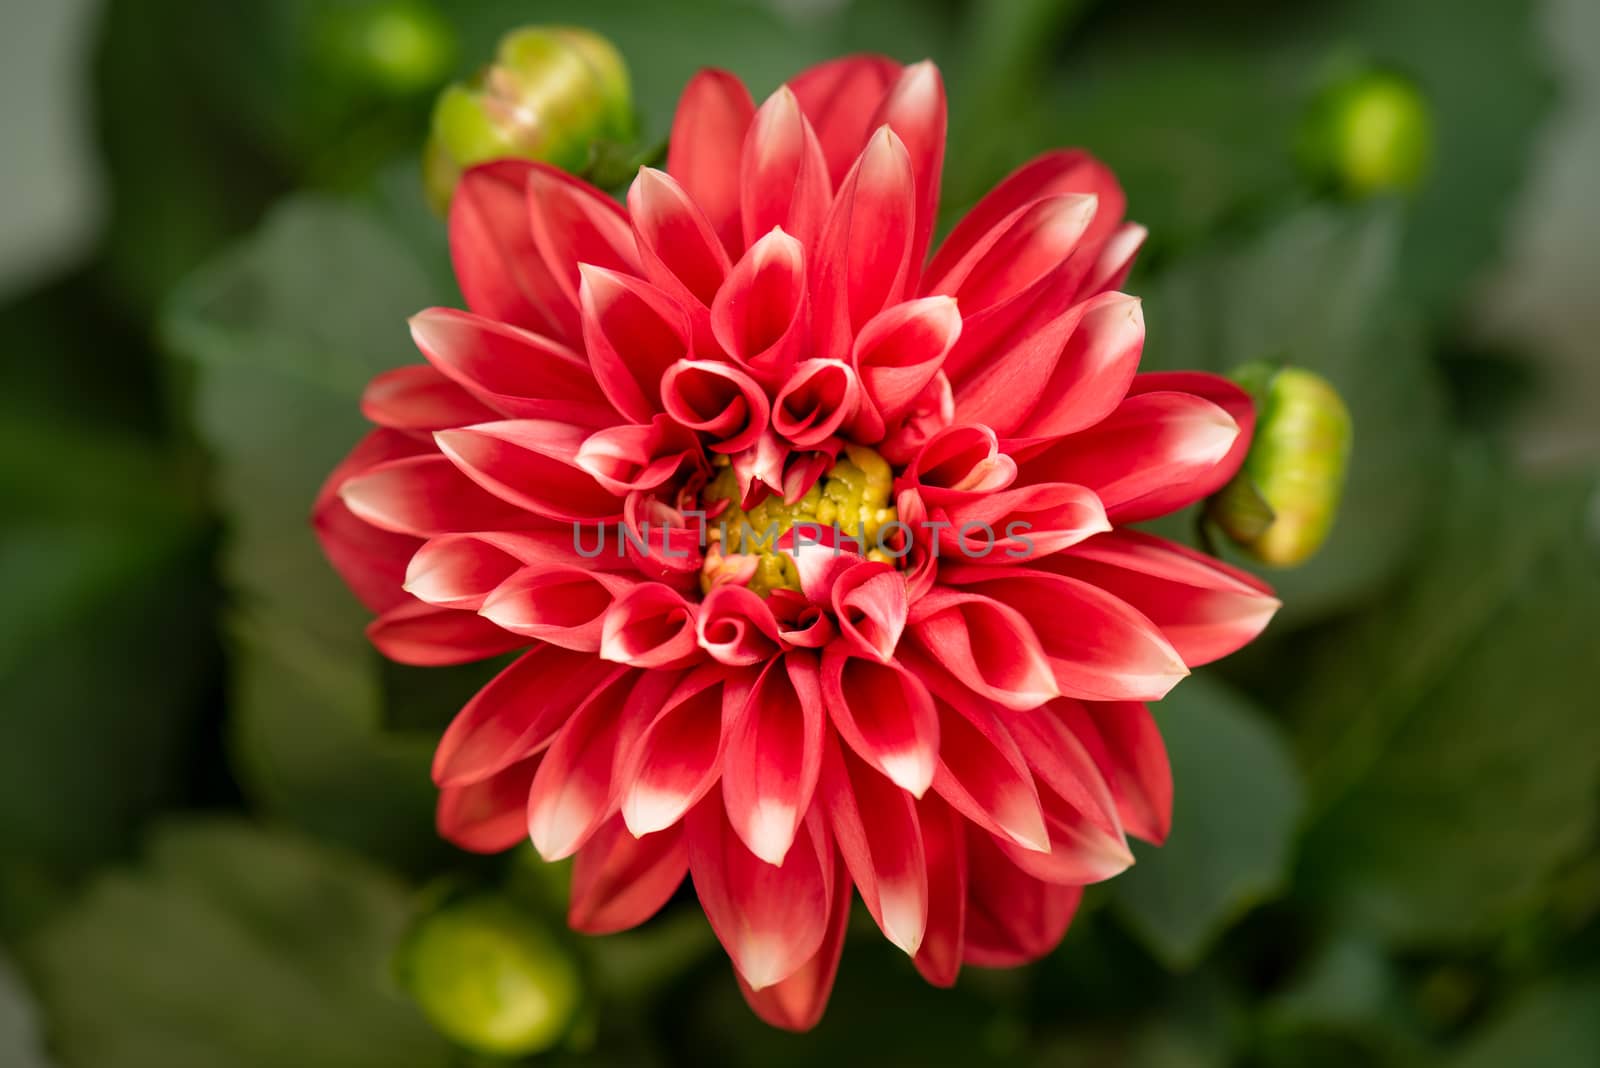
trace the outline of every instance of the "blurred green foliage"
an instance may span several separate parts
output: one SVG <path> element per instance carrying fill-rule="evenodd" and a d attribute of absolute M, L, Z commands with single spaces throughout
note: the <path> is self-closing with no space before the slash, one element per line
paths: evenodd
<path fill-rule="evenodd" d="M 482 669 L 424 673 L 383 664 L 360 634 L 364 615 L 323 561 L 305 520 L 320 481 L 362 431 L 356 397 L 372 372 L 413 360 L 404 318 L 425 305 L 457 302 L 441 227 L 424 206 L 415 168 L 435 85 L 469 74 L 507 28 L 531 21 L 580 24 L 611 37 L 629 61 L 646 146 L 666 135 L 679 87 L 698 66 L 728 66 L 761 96 L 802 65 L 859 48 L 942 64 L 953 114 L 943 215 L 952 220 L 1004 172 L 1045 147 L 1083 144 L 1115 167 L 1152 239 L 1129 290 L 1147 298 L 1146 367 L 1219 369 L 1283 358 L 1326 375 L 1348 400 L 1357 429 L 1345 505 L 1326 550 L 1303 570 L 1270 574 L 1287 605 L 1264 642 L 1182 686 L 1158 711 L 1178 782 L 1172 840 L 1087 901 L 1062 950 L 1028 970 L 966 973 L 954 991 L 934 990 L 870 930 L 851 940 L 828 1016 L 806 1037 L 774 1033 L 748 1013 L 701 917 L 684 901 L 638 932 L 569 942 L 591 995 L 567 1046 L 536 1064 L 1065 1064 L 1113 1068 L 1344 1065 L 1576 1068 L 1600 1063 L 1600 729 L 1590 668 L 1600 660 L 1600 539 L 1593 469 L 1533 475 L 1516 464 L 1504 413 L 1560 390 L 1522 370 L 1527 353 L 1460 356 L 1554 91 L 1534 4 L 1448 0 L 1320 0 L 1314 3 L 1049 0 L 691 0 L 681 3 L 497 0 L 420 4 L 441 17 L 434 83 L 382 76 L 330 42 L 396 0 L 105 0 L 88 66 L 110 221 L 91 260 L 0 305 L 0 582 L 8 596 L 0 636 L 0 1065 L 67 1068 L 468 1064 L 391 986 L 388 962 L 419 903 L 493 879 L 554 930 L 562 921 L 558 876 L 524 851 L 490 863 L 457 855 L 435 838 L 427 760 L 438 730 Z M 1431 176 L 1409 197 L 1338 203 L 1321 198 L 1294 164 L 1295 131 L 1322 86 L 1372 63 L 1414 78 L 1433 111 Z"/>

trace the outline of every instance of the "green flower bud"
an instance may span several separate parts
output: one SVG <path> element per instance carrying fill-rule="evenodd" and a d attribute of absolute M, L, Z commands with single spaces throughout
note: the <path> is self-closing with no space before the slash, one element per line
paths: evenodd
<path fill-rule="evenodd" d="M 399 981 L 437 1030 L 455 1042 L 474 1051 L 495 1056 L 520 1056 L 552 1048 L 567 1034 L 581 1009 L 582 989 L 575 962 L 539 922 L 501 897 L 476 897 L 446 905 L 419 921 L 401 948 L 395 965 Z"/>
<path fill-rule="evenodd" d="M 327 67 L 343 79 L 390 95 L 403 96 L 434 87 L 448 76 L 456 58 L 456 39 L 453 29 L 432 6 L 420 0 L 374 0 L 328 11 L 320 27 L 321 49 Z"/>
<path fill-rule="evenodd" d="M 424 151 L 424 178 L 431 202 L 443 212 L 463 169 L 492 159 L 514 157 L 542 161 L 573 172 L 585 168 L 597 143 L 632 141 L 636 131 L 628 75 L 623 58 L 607 40 L 582 28 L 530 27 L 511 32 L 501 40 L 494 62 L 471 81 L 446 88 L 435 105 L 429 141 Z"/>
<path fill-rule="evenodd" d="M 1431 117 L 1426 99 L 1413 81 L 1395 72 L 1367 69 L 1332 82 L 1315 97 L 1302 120 L 1297 149 L 1301 165 L 1314 184 L 1348 197 L 1359 198 L 1387 192 L 1415 190 L 1427 173 L 1432 153 Z"/>
<path fill-rule="evenodd" d="M 1237 369 L 1232 376 L 1256 397 L 1258 415 L 1254 441 L 1237 477 L 1208 501 L 1206 516 L 1254 558 L 1272 566 L 1287 567 L 1303 563 L 1318 551 L 1332 529 L 1344 483 L 1352 437 L 1352 421 L 1344 402 L 1332 385 L 1320 376 L 1304 369 L 1255 363 Z"/>

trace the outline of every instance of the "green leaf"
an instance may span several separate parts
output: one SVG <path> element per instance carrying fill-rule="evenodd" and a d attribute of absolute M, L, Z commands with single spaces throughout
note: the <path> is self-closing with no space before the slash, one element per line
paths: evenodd
<path fill-rule="evenodd" d="M 72 909 L 36 935 L 25 948 L 56 1045 L 67 1068 L 420 1068 L 447 1065 L 451 1054 L 405 1001 L 384 986 L 388 958 L 408 919 L 406 888 L 379 871 L 346 855 L 285 834 L 221 820 L 168 824 L 154 835 L 146 863 L 138 870 L 105 876 Z"/>
<path fill-rule="evenodd" d="M 271 216 L 257 235 L 193 278 L 174 295 L 163 322 L 169 347 L 193 361 L 196 420 L 215 461 L 214 490 L 229 527 L 222 572 L 232 597 L 234 753 L 245 788 L 273 812 L 305 828 L 398 861 L 423 863 L 442 849 L 432 828 L 433 791 L 426 772 L 433 735 L 384 731 L 380 662 L 363 637 L 364 612 L 324 560 L 308 523 L 313 499 L 322 480 L 365 430 L 358 408 L 359 394 L 372 373 L 413 360 L 405 319 L 440 296 L 410 248 L 362 207 L 309 196 L 289 202 Z"/>
<path fill-rule="evenodd" d="M 1146 290 L 1148 334 L 1143 367 L 1147 370 L 1197 369 L 1224 372 L 1254 359 L 1280 361 L 1308 368 L 1329 379 L 1346 401 L 1353 419 L 1354 439 L 1343 503 L 1327 544 L 1307 565 L 1291 571 L 1274 571 L 1240 560 L 1272 581 L 1285 606 L 1276 625 L 1281 629 L 1346 608 L 1379 589 L 1415 552 L 1437 486 L 1445 438 L 1441 392 L 1415 330 L 1395 312 L 1393 299 L 1400 220 L 1390 205 L 1359 209 L 1308 208 L 1291 215 L 1246 244 L 1219 247 L 1191 257 L 1158 276 Z"/>
<path fill-rule="evenodd" d="M 1481 1028 L 1464 1043 L 1457 1053 L 1443 1061 L 1447 1068 L 1502 1068 L 1511 1064 L 1519 1068 L 1589 1068 L 1600 1061 L 1600 1014 L 1594 1010 L 1600 1003 L 1600 978 L 1591 977 L 1547 982 L 1523 994 L 1509 1010 Z"/>
<path fill-rule="evenodd" d="M 1600 786 L 1600 719 L 1593 715 L 1593 665 L 1600 656 L 1600 563 L 1592 520 L 1593 478 L 1533 484 L 1466 456 L 1450 481 L 1452 497 L 1434 541 L 1411 582 L 1361 621 L 1326 634 L 1304 672 L 1294 711 L 1302 724 L 1299 748 L 1312 776 L 1313 817 L 1302 851 L 1303 884 L 1388 936 L 1408 943 L 1493 935 L 1520 906 L 1531 904 L 1554 869 L 1586 845 L 1595 827 L 1594 797 Z"/>
<path fill-rule="evenodd" d="M 0 955 L 0 1063 L 13 1068 L 49 1068 L 40 1043 L 34 1008 L 31 999 L 5 957 Z"/>
<path fill-rule="evenodd" d="M 117 854 L 135 823 L 155 807 L 182 797 L 189 738 L 217 663 L 211 634 L 212 588 L 204 573 L 205 524 L 169 459 L 140 439 L 78 427 L 55 426 L 22 413 L 8 412 L 0 422 L 0 499 L 7 501 L 7 521 L 0 533 L 0 587 L 15 610 L 0 614 L 0 692 L 6 696 L 0 719 L 0 837 L 6 844 L 4 861 L 31 859 L 53 865 L 72 865 Z"/>
<path fill-rule="evenodd" d="M 1186 969 L 1197 963 L 1218 935 L 1250 908 L 1276 895 L 1284 885 L 1302 788 L 1285 746 L 1257 709 L 1226 686 L 1202 676 L 1186 680 L 1155 708 L 1171 760 L 1175 789 L 1173 825 L 1168 841 L 1159 849 L 1136 846 L 1137 864 L 1109 885 L 1121 916 L 1170 969 Z"/>

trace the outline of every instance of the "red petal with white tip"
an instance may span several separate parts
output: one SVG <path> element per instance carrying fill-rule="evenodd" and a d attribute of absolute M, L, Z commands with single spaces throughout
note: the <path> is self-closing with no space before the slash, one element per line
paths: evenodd
<path fill-rule="evenodd" d="M 780 87 L 759 109 L 746 139 L 741 160 L 741 204 L 744 232 L 751 240 L 778 227 L 797 238 L 803 245 L 812 246 L 820 232 L 833 193 L 827 163 L 814 130 L 802 112 L 798 100 L 787 86 Z"/>
<path fill-rule="evenodd" d="M 815 447 L 827 440 L 855 413 L 860 397 L 859 383 L 849 365 L 841 361 L 819 358 L 804 361 L 795 367 L 773 402 L 771 421 L 773 430 L 798 448 Z"/>
<path fill-rule="evenodd" d="M 751 376 L 736 366 L 721 361 L 681 360 L 667 369 L 661 382 L 661 394 L 667 414 L 681 426 L 708 435 L 714 451 L 726 453 L 738 452 L 753 445 L 768 425 L 770 406 L 766 393 Z"/>
<path fill-rule="evenodd" d="M 919 680 L 899 664 L 852 656 L 840 645 L 832 645 L 823 653 L 822 692 L 833 722 L 841 737 L 858 755 L 900 787 L 920 798 L 931 783 L 939 750 L 938 718 L 930 695 Z"/>
<path fill-rule="evenodd" d="M 639 583 L 635 578 L 572 565 L 538 564 L 520 569 L 494 589 L 485 599 L 479 614 L 511 633 L 565 647 L 592 653 L 601 649 L 604 623 L 610 607 Z"/>
<path fill-rule="evenodd" d="M 744 245 L 740 222 L 740 154 L 756 107 L 741 80 L 722 70 L 702 70 L 691 79 L 682 93 L 672 127 L 666 168 L 705 214 L 731 256 L 737 255 Z"/>
<path fill-rule="evenodd" d="M 1189 672 L 1183 661 L 1152 622 L 1127 604 L 1090 584 L 1041 571 L 948 564 L 940 570 L 943 581 L 995 599 L 1017 611 L 1037 634 L 1062 695 L 1089 700 L 1158 700 Z"/>
<path fill-rule="evenodd" d="M 408 561 L 421 543 L 417 537 L 381 529 L 355 514 L 338 494 L 346 482 L 380 464 L 425 453 L 428 448 L 407 434 L 382 428 L 368 434 L 330 474 L 319 490 L 313 509 L 312 524 L 324 551 L 335 570 L 368 609 L 378 614 L 410 599 L 402 587 Z"/>
<path fill-rule="evenodd" d="M 823 941 L 817 952 L 789 977 L 757 991 L 736 974 L 741 992 L 754 1012 L 770 1025 L 797 1032 L 809 1030 L 819 1022 L 827 1003 L 836 975 L 849 923 L 851 896 L 851 880 L 836 877 Z"/>
<path fill-rule="evenodd" d="M 893 305 L 866 323 L 856 337 L 850 361 L 861 383 L 864 398 L 853 426 L 857 438 L 870 442 L 880 440 L 888 427 L 896 425 L 912 408 L 939 370 L 945 358 L 959 337 L 962 320 L 956 301 L 947 297 L 929 297 Z"/>
<path fill-rule="evenodd" d="M 485 318 L 532 330 L 569 343 L 579 339 L 577 311 L 536 249 L 528 210 L 527 187 L 533 163 L 508 159 L 485 163 L 466 170 L 458 182 L 451 201 L 449 220 L 449 243 L 456 278 L 469 308 Z"/>
<path fill-rule="evenodd" d="M 500 413 L 481 403 L 458 385 L 428 365 L 412 365 L 386 372 L 372 379 L 364 391 L 361 402 L 362 415 L 375 424 L 401 430 L 430 430 L 496 419 Z"/>
<path fill-rule="evenodd" d="M 681 186 L 667 173 L 647 167 L 641 168 L 627 195 L 627 202 L 646 276 L 656 285 L 704 308 L 708 308 L 731 266 L 728 254 L 706 217 Z"/>
<path fill-rule="evenodd" d="M 613 816 L 598 828 L 575 856 L 567 921 L 574 930 L 589 934 L 607 934 L 629 929 L 652 917 L 671 897 L 687 875 L 688 857 L 682 825 L 638 838 L 629 833 L 619 816 Z"/>
<path fill-rule="evenodd" d="M 842 638 L 860 655 L 871 656 L 886 662 L 892 657 L 906 623 L 908 608 L 905 585 L 898 572 L 888 564 L 872 561 L 853 564 L 831 586 L 831 603 Z"/>
<path fill-rule="evenodd" d="M 775 229 L 761 236 L 735 265 L 713 303 L 711 325 L 718 343 L 728 354 L 763 383 L 782 382 L 808 343 L 810 325 L 805 256 L 801 242 L 783 231 Z"/>
<path fill-rule="evenodd" d="M 947 131 L 946 99 L 941 75 L 933 63 L 927 60 L 907 66 L 889 90 L 872 122 L 872 128 L 887 124 L 905 144 L 912 166 L 916 188 L 916 221 L 911 260 L 913 272 L 918 272 L 926 257 L 938 210 L 940 183 Z M 914 276 L 910 281 L 914 289 L 916 280 Z"/>
<path fill-rule="evenodd" d="M 482 781 L 548 745 L 575 707 L 623 673 L 623 669 L 583 653 L 540 645 L 512 663 L 478 692 L 452 720 L 435 751 L 432 769 L 433 782 L 444 789 Z"/>
<path fill-rule="evenodd" d="M 441 836 L 455 845 L 470 852 L 486 854 L 501 853 L 527 839 L 526 807 L 532 781 L 539 763 L 537 756 L 518 762 L 479 782 L 442 789 L 436 806 L 436 828 Z"/>
<path fill-rule="evenodd" d="M 662 409 L 660 390 L 661 378 L 669 366 L 691 354 L 691 323 L 679 304 L 659 289 L 639 279 L 584 264 L 580 299 L 584 338 L 595 378 L 611 403 L 633 423 L 646 423 Z"/>
<path fill-rule="evenodd" d="M 922 943 L 914 959 L 917 969 L 929 983 L 943 988 L 954 985 L 961 966 L 968 892 L 965 835 L 965 824 L 960 815 L 934 793 L 918 800 L 918 816 L 923 838 L 928 875 L 929 897 L 928 919 Z"/>
<path fill-rule="evenodd" d="M 913 797 L 828 737 L 820 793 L 824 799 L 839 852 L 870 913 L 888 939 L 909 955 L 915 955 L 922 941 L 928 914 L 928 876 L 922 836 Z"/>
<path fill-rule="evenodd" d="M 815 810 L 805 820 L 805 829 L 779 866 L 770 864 L 749 852 L 730 823 L 721 796 L 708 796 L 690 812 L 687 823 L 690 869 L 699 900 L 713 929 L 743 980 L 752 990 L 761 991 L 801 972 L 821 949 L 829 927 L 835 886 L 833 846 Z"/>
<path fill-rule="evenodd" d="M 813 278 L 813 325 L 818 357 L 847 360 L 855 334 L 873 315 L 908 296 L 916 225 L 916 190 L 911 161 L 901 140 L 885 125 L 872 137 L 839 189 L 818 242 Z"/>
<path fill-rule="evenodd" d="M 516 530 L 538 525 L 538 521 L 520 508 L 483 489 L 445 456 L 431 454 L 384 462 L 343 483 L 339 490 L 340 498 L 357 517 L 383 530 L 425 538 L 440 534 L 486 530 Z M 443 431 L 439 434 L 460 434 L 460 431 Z"/>
<path fill-rule="evenodd" d="M 1238 650 L 1258 636 L 1281 605 L 1267 586 L 1255 577 L 1188 548 L 1137 531 L 1118 531 L 1093 538 L 1046 565 L 1050 570 L 1084 580 L 1106 590 L 1134 607 L 1155 623 L 1190 667 L 1206 664 Z"/>
<path fill-rule="evenodd" d="M 883 98 L 900 76 L 902 65 L 885 56 L 864 54 L 843 57 L 808 68 L 788 82 L 806 116 L 816 130 L 830 169 L 830 175 L 836 187 L 842 180 L 876 126 L 874 122 Z"/>
<path fill-rule="evenodd" d="M 1081 900 L 1082 887 L 1052 884 L 1032 877 L 1015 866 L 990 834 L 970 827 L 967 836 L 968 897 L 963 957 L 965 962 L 981 967 L 1014 967 L 1034 961 L 1054 950 L 1064 936 Z"/>
<path fill-rule="evenodd" d="M 466 476 L 500 500 L 549 520 L 572 522 L 616 519 L 622 515 L 622 496 L 603 488 L 593 476 L 577 464 L 580 448 L 589 435 L 584 429 L 546 420 L 509 420 L 436 432 L 435 440 L 446 457 Z M 452 530 L 506 529 L 506 523 L 457 527 Z"/>
<path fill-rule="evenodd" d="M 978 564 L 1012 564 L 1060 552 L 1112 529 L 1099 498 L 1085 487 L 1059 483 L 1049 483 L 1002 491 L 974 499 L 952 503 L 944 510 L 950 524 L 938 530 L 940 556 Z"/>
<path fill-rule="evenodd" d="M 781 652 L 778 623 L 765 600 L 744 586 L 724 585 L 711 590 L 700 605 L 697 624 L 699 645 L 718 661 L 731 666 L 748 666 L 765 663 Z"/>
<path fill-rule="evenodd" d="M 485 659 L 525 646 L 526 639 L 506 631 L 473 612 L 440 608 L 414 600 L 391 609 L 370 622 L 365 631 L 370 642 L 389 659 L 412 666 L 431 667 L 457 665 Z"/>
<path fill-rule="evenodd" d="M 1001 450 L 996 435 L 986 426 L 961 425 L 942 430 L 929 439 L 905 473 L 904 480 L 916 487 L 922 499 L 930 506 L 970 501 L 1007 488 L 1017 477 L 1017 463 Z"/>
<path fill-rule="evenodd" d="M 746 705 L 732 728 L 723 762 L 722 794 L 730 822 L 750 852 L 772 865 L 782 865 L 810 804 L 821 768 L 826 718 L 822 706 L 816 658 L 805 652 L 771 660 L 750 692 Z"/>
<path fill-rule="evenodd" d="M 697 642 L 696 607 L 687 602 L 682 595 L 664 584 L 647 582 L 635 586 L 612 603 L 603 622 L 599 654 L 604 659 L 640 668 L 676 668 L 700 658 Z"/>
<path fill-rule="evenodd" d="M 1237 423 L 1224 409 L 1205 399 L 1185 392 L 1157 392 L 1129 396 L 1104 421 L 1064 439 L 1023 463 L 1020 479 L 1025 482 L 1072 482 L 1096 491 L 1113 523 L 1122 524 L 1165 514 L 1202 498 L 1223 484 L 1216 479 L 1241 432 Z"/>
<path fill-rule="evenodd" d="M 596 383 L 587 359 L 558 342 L 499 322 L 447 308 L 434 308 L 420 313 L 410 320 L 411 334 L 417 346 L 434 368 L 498 412 L 517 418 L 550 419 L 587 427 L 605 427 L 617 422 L 617 414 Z M 459 420 L 447 425 L 457 426 L 494 420 L 494 415 Z"/>
<path fill-rule="evenodd" d="M 731 722 L 742 709 L 748 689 L 723 683 L 722 668 L 702 668 L 681 679 L 625 758 L 621 812 L 629 830 L 637 836 L 664 829 L 677 821 L 716 784 Z"/>
<path fill-rule="evenodd" d="M 530 225 L 538 252 L 571 308 L 579 308 L 580 265 L 637 275 L 640 271 L 637 244 L 626 212 L 610 197 L 586 183 L 554 167 L 535 163 L 528 173 L 527 198 Z"/>
<path fill-rule="evenodd" d="M 683 467 L 701 464 L 700 443 L 693 433 L 664 416 L 656 416 L 647 424 L 618 426 L 595 432 L 583 440 L 576 457 L 576 465 L 591 476 L 603 489 L 624 498 L 635 491 L 655 489 L 674 477 Z"/>
<path fill-rule="evenodd" d="M 494 532 L 444 535 L 429 540 L 412 556 L 406 572 L 405 589 L 419 600 L 444 608 L 478 610 L 489 593 L 522 567 L 532 564 L 583 566 L 615 571 L 627 565 L 622 561 L 605 557 L 586 564 L 578 551 L 575 531 L 559 528 L 521 533 Z"/>
<path fill-rule="evenodd" d="M 1032 628 L 1020 613 L 997 600 L 968 591 L 935 588 L 916 602 L 909 634 L 927 654 L 971 691 L 1014 710 L 1034 709 L 1059 694 L 1049 658 Z"/>
<path fill-rule="evenodd" d="M 1119 817 L 1127 832 L 1158 845 L 1165 840 L 1171 825 L 1173 788 L 1170 765 L 1161 735 L 1146 705 L 1135 703 L 1083 703 L 1062 699 L 1051 706 L 1090 753 L 1112 791 Z"/>
<path fill-rule="evenodd" d="M 573 855 L 615 811 L 618 757 L 633 741 L 650 710 L 634 696 L 645 683 L 625 672 L 579 706 L 548 749 L 533 780 L 527 804 L 527 823 L 532 843 L 543 859 L 551 862 Z"/>

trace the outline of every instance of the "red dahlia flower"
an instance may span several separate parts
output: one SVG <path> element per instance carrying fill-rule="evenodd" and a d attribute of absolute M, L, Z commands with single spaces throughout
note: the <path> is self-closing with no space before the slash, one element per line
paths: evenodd
<path fill-rule="evenodd" d="M 1185 507 L 1220 488 L 1241 464 L 1255 419 L 1246 393 L 1209 374 L 1135 374 L 1144 335 L 1139 301 L 1116 291 L 1143 237 L 1108 169 L 1080 151 L 1049 152 L 1010 175 L 965 217 L 929 259 L 947 120 L 937 68 L 858 56 L 808 69 L 758 107 L 734 77 L 708 70 L 689 83 L 675 118 L 666 172 L 642 169 L 623 206 L 555 168 L 518 161 L 491 162 L 464 175 L 449 217 L 452 255 L 469 311 L 428 309 L 411 321 L 425 363 L 378 376 L 363 400 L 376 429 L 329 478 L 315 524 L 333 564 L 376 614 L 369 636 L 392 659 L 431 666 L 528 649 L 460 711 L 436 751 L 440 833 L 468 850 L 503 851 L 527 836 L 547 860 L 574 856 L 570 921 L 579 930 L 607 933 L 641 923 L 667 901 L 687 874 L 755 1012 L 780 1027 L 808 1028 L 820 1017 L 839 960 L 853 886 L 886 936 L 935 984 L 953 983 L 961 963 L 1006 967 L 1039 957 L 1060 942 L 1084 886 L 1131 864 L 1125 834 L 1159 842 L 1168 830 L 1172 784 L 1162 742 L 1147 709 L 1189 671 L 1251 641 L 1278 605 L 1249 575 L 1125 525 Z"/>

